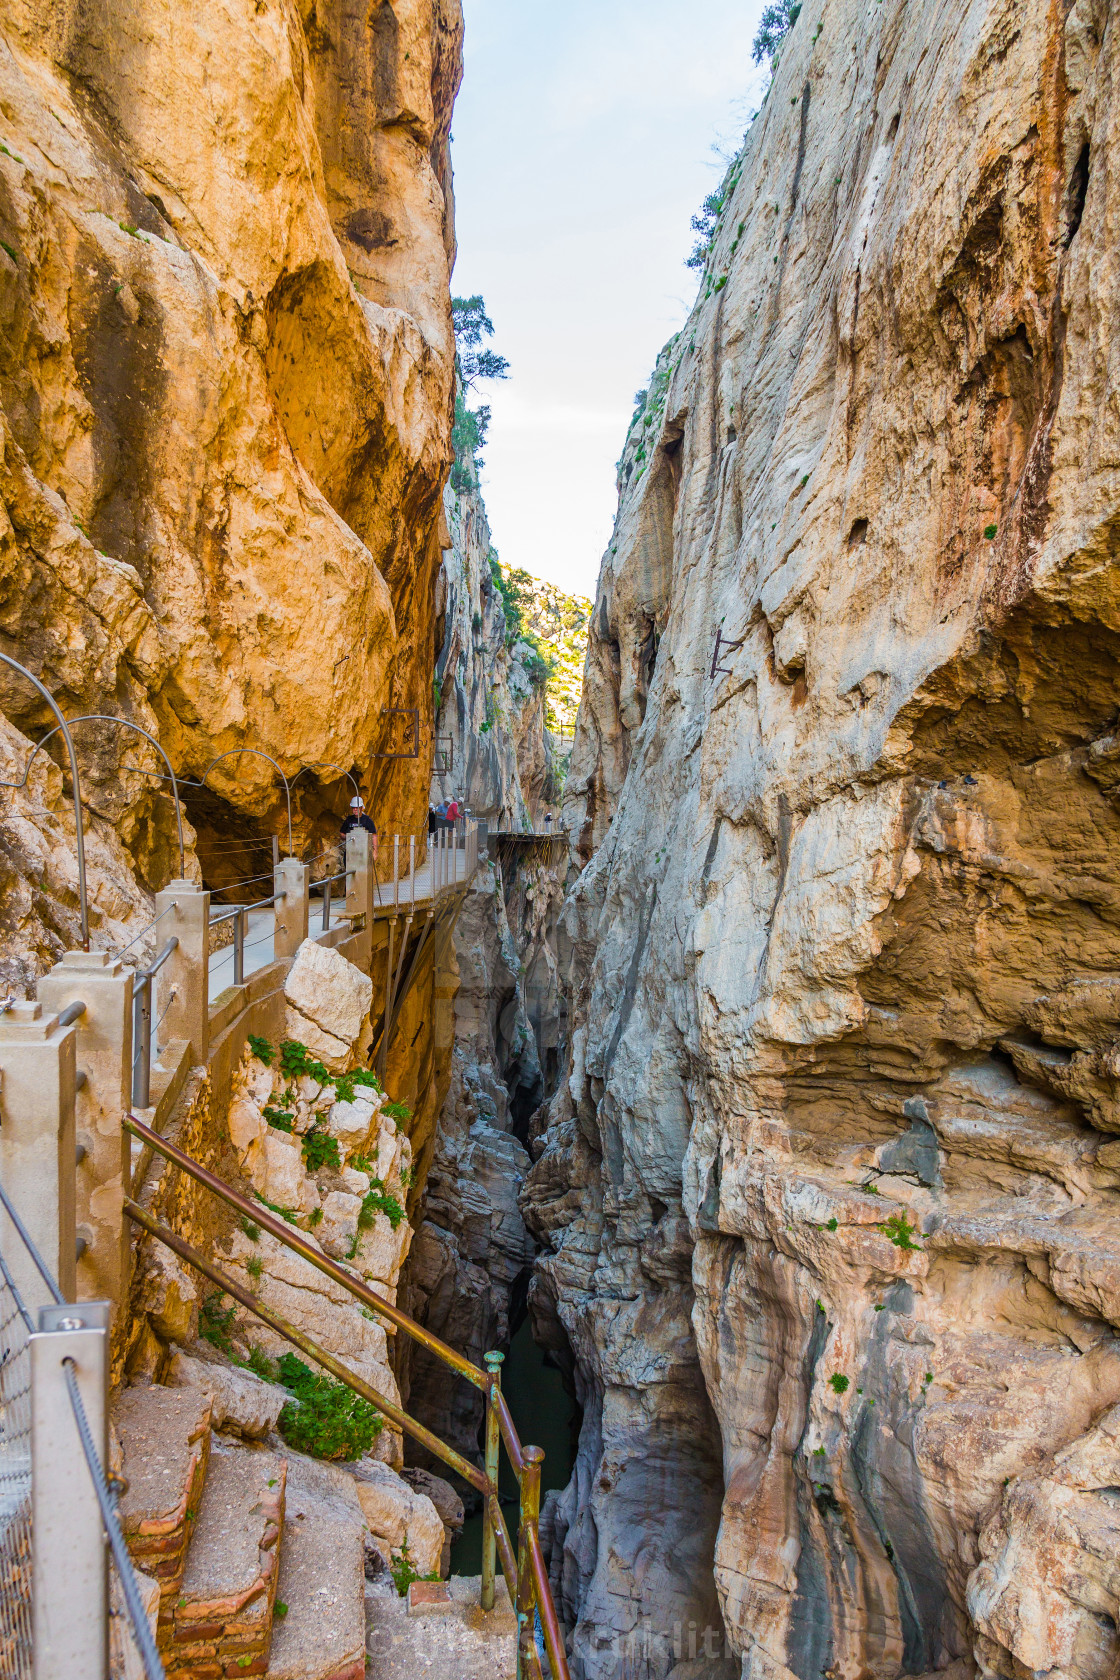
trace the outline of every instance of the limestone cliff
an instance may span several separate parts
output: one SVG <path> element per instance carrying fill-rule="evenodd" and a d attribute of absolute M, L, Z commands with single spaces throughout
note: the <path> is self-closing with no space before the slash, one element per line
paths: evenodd
<path fill-rule="evenodd" d="M 1116 16 L 1101 2 L 944 5 L 824 0 L 801 9 L 764 104 L 732 169 L 696 309 L 662 358 L 623 455 L 618 523 L 600 577 L 566 818 L 589 863 L 571 897 L 573 1050 L 525 1203 L 530 1229 L 549 1246 L 533 1285 L 538 1318 L 573 1362 L 586 1414 L 576 1477 L 556 1512 L 553 1557 L 581 1676 L 666 1675 L 704 1630 L 746 1676 L 1046 1675 L 1107 1680 L 1120 1662 L 1116 1422 L 1120 1400 L 1120 1189 L 1118 669 L 1116 334 Z"/>
<path fill-rule="evenodd" d="M 374 757 L 404 747 L 412 729 L 390 709 L 419 707 L 421 763 L 429 758 L 434 596 L 450 438 L 454 360 L 448 278 L 454 243 L 447 130 L 460 74 L 460 0 L 377 0 L 360 14 L 328 0 L 260 0 L 202 12 L 151 0 L 116 0 L 92 9 L 73 0 L 10 0 L 0 21 L 0 641 L 45 681 L 68 715 L 108 711 L 156 733 L 180 774 L 198 779 L 219 752 L 248 745 L 271 755 L 289 775 L 323 760 L 355 771 L 393 828 L 422 827 L 424 791 L 408 762 Z M 169 805 L 149 775 L 159 761 L 137 737 L 97 724 L 77 729 L 92 857 L 94 944 L 111 943 L 120 923 L 145 921 L 143 894 L 175 868 Z M 24 795 L 5 795 L 2 830 L 5 963 L 21 989 L 75 937 L 76 915 L 61 780 L 52 769 Z M 272 767 L 259 757 L 230 758 L 187 800 L 204 867 L 215 838 L 282 832 L 283 795 Z M 10 780 L 53 720 L 21 678 L 0 678 L 0 706 L 24 737 L 5 741 Z M 300 839 L 310 837 L 339 773 L 304 775 L 294 798 Z"/>
<path fill-rule="evenodd" d="M 529 831 L 552 772 L 552 743 L 545 721 L 545 692 L 533 673 L 534 648 L 513 638 L 491 563 L 492 547 L 483 499 L 473 471 L 463 489 L 446 491 L 451 547 L 444 553 L 439 604 L 444 630 L 437 675 L 440 693 L 433 792 L 461 795 L 475 816 L 490 823 L 489 850 L 455 928 L 454 950 L 458 973 L 451 1087 L 443 1107 L 417 1218 L 417 1233 L 405 1275 L 407 1309 L 479 1364 L 485 1351 L 508 1347 L 512 1320 L 524 1311 L 525 1287 L 534 1249 L 517 1206 L 530 1159 L 525 1147 L 532 1115 L 555 1087 L 564 1032 L 554 929 L 568 871 L 565 843 L 498 841 L 498 828 Z M 413 1351 L 407 1369 L 409 1404 L 423 1421 L 469 1454 L 478 1454 L 479 1393 L 421 1350 Z"/>
<path fill-rule="evenodd" d="M 445 497 L 450 546 L 445 550 L 437 591 L 437 631 L 442 628 L 442 643 L 436 665 L 436 717 L 433 791 L 437 797 L 464 797 L 474 816 L 494 829 L 530 829 L 544 804 L 555 797 L 551 738 L 547 732 L 545 686 L 532 666 L 533 648 L 513 638 L 500 589 L 495 586 L 494 569 L 496 565 L 484 500 L 472 469 L 461 491 L 448 486 Z"/>

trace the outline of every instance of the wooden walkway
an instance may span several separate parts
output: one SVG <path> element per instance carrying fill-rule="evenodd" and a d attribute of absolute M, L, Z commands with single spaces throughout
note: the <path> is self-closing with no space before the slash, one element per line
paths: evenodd
<path fill-rule="evenodd" d="M 470 844 L 434 849 L 421 867 L 394 880 L 392 838 L 377 859 L 374 919 L 378 921 L 432 912 L 445 900 L 463 889 L 477 865 L 477 852 Z M 274 944 L 275 910 L 272 906 L 248 911 L 244 947 L 244 977 L 276 961 Z M 316 883 L 312 883 L 308 935 L 313 939 L 327 931 L 347 925 L 344 895 L 332 896 L 328 923 L 324 927 L 322 894 L 315 896 Z M 211 1004 L 227 988 L 234 984 L 234 951 L 232 943 L 210 954 L 208 1000 Z M 387 865 L 389 879 L 380 878 Z M 338 894 L 339 882 L 332 891 Z"/>

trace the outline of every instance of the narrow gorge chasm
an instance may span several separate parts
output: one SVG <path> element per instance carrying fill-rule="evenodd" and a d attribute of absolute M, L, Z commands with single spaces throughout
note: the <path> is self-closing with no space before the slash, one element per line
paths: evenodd
<path fill-rule="evenodd" d="M 245 1672 L 286 1680 L 567 1680 L 548 1644 L 553 1604 L 572 1680 L 1113 1680 L 1120 1669 L 1120 337 L 1120 41 L 1109 0 L 776 0 L 755 41 L 766 93 L 695 226 L 698 298 L 639 393 L 617 467 L 617 511 L 592 603 L 498 557 L 484 497 L 487 408 L 469 404 L 477 380 L 506 377 L 481 297 L 451 298 L 457 248 L 450 131 L 472 1 L 322 0 L 236 0 L 185 10 L 158 0 L 0 0 L 0 1172 L 74 1304 L 108 1300 L 105 1450 L 159 1670 L 137 1655 L 115 1576 L 106 1680 L 210 1680 Z M 512 1471 L 479 1474 L 497 1437 L 496 1358 L 520 1442 L 547 1441 L 538 1569 Z M 0 1674 L 33 1680 L 9 1604 L 41 1592 L 0 1499 Z M 486 1606 L 493 1506 L 523 1563 Z M 20 1061 L 49 1040 L 63 1059 L 48 1102 Z M 1 1307 L 20 1278 L 19 1234 L 0 1212 Z M 0 1483 L 15 1441 L 6 1342 L 0 1364 Z"/>

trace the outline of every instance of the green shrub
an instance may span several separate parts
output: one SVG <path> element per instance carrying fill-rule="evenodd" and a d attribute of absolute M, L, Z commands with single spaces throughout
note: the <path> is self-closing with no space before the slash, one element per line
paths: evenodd
<path fill-rule="evenodd" d="M 244 1234 L 254 1243 L 259 1241 L 261 1233 L 260 1225 L 249 1219 L 247 1215 L 241 1214 L 239 1221 L 240 1227 Z"/>
<path fill-rule="evenodd" d="M 396 1197 L 385 1191 L 383 1183 L 376 1179 L 363 1199 L 358 1219 L 359 1230 L 371 1227 L 378 1212 L 382 1212 L 387 1216 L 394 1232 L 405 1218 L 404 1211 Z"/>
<path fill-rule="evenodd" d="M 253 1344 L 250 1348 L 246 1364 L 247 1368 L 256 1375 L 266 1381 L 275 1381 L 275 1372 L 273 1363 L 258 1345 Z"/>
<path fill-rule="evenodd" d="M 912 1240 L 917 1233 L 917 1227 L 910 1223 L 906 1215 L 904 1213 L 891 1216 L 877 1228 L 899 1249 L 905 1251 L 919 1251 L 921 1246 Z"/>
<path fill-rule="evenodd" d="M 305 1134 L 302 1141 L 302 1149 L 305 1166 L 309 1173 L 314 1173 L 327 1165 L 339 1171 L 341 1164 L 338 1141 L 330 1132 L 322 1128 L 316 1127 Z"/>
<path fill-rule="evenodd" d="M 262 1258 L 258 1255 L 252 1255 L 246 1262 L 246 1269 L 250 1276 L 255 1280 L 259 1280 L 263 1271 L 263 1263 Z"/>
<path fill-rule="evenodd" d="M 357 1088 L 369 1088 L 376 1094 L 381 1094 L 382 1088 L 377 1075 L 369 1068 L 359 1068 L 334 1078 L 336 1101 L 353 1103 Z"/>
<path fill-rule="evenodd" d="M 846 1375 L 839 1373 L 833 1373 L 828 1380 L 831 1387 L 836 1394 L 840 1395 L 846 1392 L 850 1385 L 850 1380 Z"/>
<path fill-rule="evenodd" d="M 279 1109 L 267 1104 L 262 1111 L 263 1116 L 268 1124 L 275 1129 L 290 1135 L 293 1131 L 294 1119 L 294 1112 Z"/>
<path fill-rule="evenodd" d="M 280 1381 L 295 1397 L 281 1411 L 278 1423 L 280 1433 L 290 1446 L 313 1457 L 335 1461 L 356 1459 L 368 1451 L 383 1427 L 383 1419 L 372 1404 L 343 1384 L 322 1373 L 317 1374 L 294 1354 L 286 1353 L 276 1362 Z"/>
<path fill-rule="evenodd" d="M 280 1046 L 279 1070 L 282 1077 L 289 1082 L 305 1075 L 323 1087 L 332 1084 L 334 1077 L 322 1062 L 312 1056 L 305 1046 L 298 1041 L 284 1040 Z"/>
<path fill-rule="evenodd" d="M 752 56 L 755 64 L 761 64 L 764 59 L 772 59 L 798 18 L 802 8 L 799 0 L 775 0 L 763 8 L 758 29 L 752 44 Z"/>
<path fill-rule="evenodd" d="M 276 1057 L 276 1050 L 267 1039 L 261 1036 L 250 1034 L 248 1038 L 248 1043 L 251 1053 L 266 1066 L 271 1067 Z"/>
<path fill-rule="evenodd" d="M 381 1113 L 397 1123 L 398 1134 L 404 1122 L 411 1118 L 412 1112 L 408 1106 L 402 1103 L 390 1102 L 382 1106 Z"/>
<path fill-rule="evenodd" d="M 992 541 L 996 536 L 998 527 L 994 524 L 991 524 L 985 527 L 983 534 L 986 540 Z"/>

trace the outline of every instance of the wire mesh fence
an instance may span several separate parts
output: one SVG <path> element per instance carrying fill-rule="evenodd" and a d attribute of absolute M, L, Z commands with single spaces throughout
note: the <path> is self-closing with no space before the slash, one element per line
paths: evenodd
<path fill-rule="evenodd" d="M 7 1680 L 31 1680 L 33 1655 L 31 1611 L 32 1600 L 31 1507 L 31 1385 L 29 1336 L 33 1327 L 4 1259 L 0 1253 L 0 1674 Z"/>

